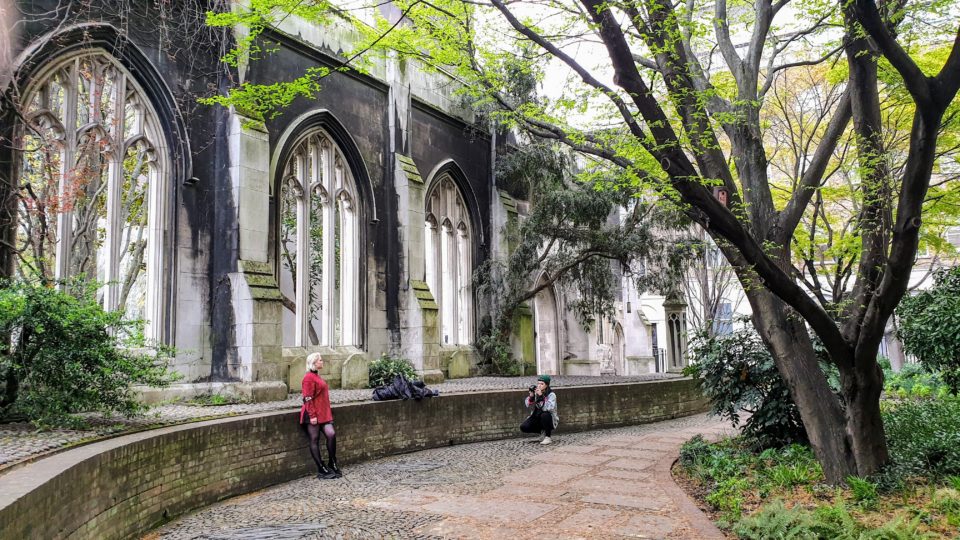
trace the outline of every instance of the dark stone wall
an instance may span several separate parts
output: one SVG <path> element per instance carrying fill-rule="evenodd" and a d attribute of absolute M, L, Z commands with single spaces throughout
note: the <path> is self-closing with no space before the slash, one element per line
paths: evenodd
<path fill-rule="evenodd" d="M 36 48 L 29 61 L 19 68 L 19 89 L 24 86 L 38 67 L 75 48 L 102 47 L 122 61 L 148 93 L 163 121 L 176 170 L 171 180 L 172 213 L 168 233 L 169 268 L 165 269 L 168 317 L 164 322 L 164 339 L 176 346 L 178 263 L 185 257 L 205 261 L 207 277 L 204 295 L 211 326 L 212 365 L 208 380 L 231 380 L 228 364 L 234 340 L 229 274 L 238 270 L 238 229 L 229 173 L 228 114 L 222 107 L 197 104 L 197 98 L 226 92 L 238 79 L 237 72 L 221 63 L 218 57 L 232 46 L 230 32 L 205 27 L 205 13 L 223 4 L 215 0 L 100 0 L 93 2 L 63 2 L 59 0 L 18 0 L 24 19 L 15 54 L 27 48 Z M 367 256 L 362 259 L 360 276 L 368 281 L 375 275 L 377 284 L 362 283 L 362 331 L 366 333 L 368 313 L 376 307 L 385 311 L 392 344 L 399 340 L 400 240 L 390 143 L 387 85 L 370 77 L 337 72 L 322 80 L 322 91 L 313 99 L 302 98 L 267 123 L 273 153 L 280 152 L 276 140 L 302 113 L 325 109 L 347 135 L 339 143 L 354 146 L 360 162 L 355 164 L 354 177 L 365 179 L 360 189 L 365 225 L 362 236 Z M 491 162 L 488 136 L 461 121 L 425 105 L 415 103 L 409 108 L 409 144 L 398 149 L 411 155 L 425 176 L 438 164 L 451 159 L 473 215 L 476 233 L 475 266 L 488 257 Z M 289 80 L 318 65 L 337 66 L 340 62 L 332 52 L 320 52 L 294 39 L 270 31 L 266 36 L 280 46 L 265 59 L 251 63 L 245 76 L 254 83 Z M 0 201 L 10 202 L 14 167 L 12 145 L 17 124 L 7 101 L 0 110 Z M 11 253 L 0 250 L 0 275 L 11 272 Z M 0 210 L 0 237 L 12 235 L 11 220 Z M 271 200 L 272 234 L 276 234 L 276 204 Z M 7 96 L 16 98 L 16 87 Z"/>
<path fill-rule="evenodd" d="M 11 471 L 1 477 L 5 489 L 0 494 L 0 538 L 123 538 L 137 536 L 174 517 L 221 500 L 310 474 L 313 468 L 293 410 L 172 427 L 120 437 L 63 452 Z M 519 436 L 518 427 L 526 414 L 522 391 L 499 391 L 467 394 L 454 394 L 418 401 L 365 402 L 334 407 L 338 433 L 338 458 L 346 464 L 414 450 Z M 708 405 L 692 379 L 557 389 L 560 420 L 559 433 L 623 426 L 663 420 L 705 411 Z"/>
<path fill-rule="evenodd" d="M 229 74 L 218 60 L 224 46 L 229 46 L 230 38 L 225 31 L 207 28 L 203 23 L 205 12 L 216 4 L 211 0 L 189 0 L 177 2 L 104 0 L 96 2 L 64 2 L 56 0 L 20 0 L 17 5 L 22 14 L 19 38 L 14 47 L 14 55 L 31 48 L 29 59 L 19 66 L 14 87 L 8 90 L 3 105 L 6 116 L 0 115 L 0 176 L 11 178 L 14 165 L 10 149 L 19 125 L 9 110 L 17 105 L 19 96 L 37 69 L 69 52 L 95 47 L 104 49 L 118 59 L 136 77 L 157 110 L 173 155 L 173 171 L 170 194 L 174 201 L 167 247 L 171 264 L 166 270 L 169 295 L 167 305 L 170 315 L 164 325 L 164 338 L 173 341 L 176 294 L 177 261 L 184 248 L 195 256 L 210 251 L 209 238 L 215 227 L 215 209 L 230 205 L 230 201 L 218 201 L 218 183 L 223 180 L 227 164 L 224 138 L 217 135 L 223 123 L 224 110 L 197 104 L 197 98 L 215 93 L 226 86 Z M 198 179 L 191 186 L 183 185 L 190 178 Z M 181 216 L 187 221 L 186 227 L 179 228 Z M 0 228 L 9 225 L 0 220 Z"/>
<path fill-rule="evenodd" d="M 474 126 L 443 114 L 428 105 L 414 101 L 412 109 L 410 152 L 426 182 L 433 179 L 427 176 L 439 166 L 450 159 L 454 162 L 436 172 L 450 172 L 463 193 L 473 221 L 475 244 L 475 267 L 489 256 L 490 235 L 491 172 L 491 137 Z"/>

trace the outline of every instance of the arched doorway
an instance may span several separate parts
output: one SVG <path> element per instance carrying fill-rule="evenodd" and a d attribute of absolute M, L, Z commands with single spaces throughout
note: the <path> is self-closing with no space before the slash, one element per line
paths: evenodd
<path fill-rule="evenodd" d="M 535 343 L 536 347 L 537 369 L 538 374 L 546 374 L 555 375 L 560 374 L 559 320 L 557 303 L 553 287 L 549 286 L 538 292 L 534 299 Z"/>
<path fill-rule="evenodd" d="M 614 370 L 617 375 L 627 375 L 625 361 L 625 341 L 622 327 L 618 322 L 614 328 L 614 337 L 612 347 Z"/>

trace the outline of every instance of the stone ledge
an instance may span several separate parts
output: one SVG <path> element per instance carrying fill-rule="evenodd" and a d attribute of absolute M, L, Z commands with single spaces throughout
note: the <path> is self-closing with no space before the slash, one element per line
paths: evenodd
<path fill-rule="evenodd" d="M 203 396 L 220 395 L 256 403 L 285 400 L 288 394 L 288 389 L 285 383 L 278 381 L 269 382 L 217 382 L 173 384 L 163 388 L 149 387 L 134 387 L 139 395 L 139 401 L 146 404 L 154 404 L 177 400 L 184 401 Z"/>
<path fill-rule="evenodd" d="M 309 474 L 311 466 L 297 422 L 297 410 L 286 410 L 161 428 L 97 442 L 42 459 L 4 474 L 0 503 L 0 538 L 125 538 L 140 535 L 171 518 L 215 502 Z M 334 406 L 344 464 L 445 445 L 515 437 L 525 414 L 520 391 L 489 391 L 448 395 L 420 401 L 364 402 Z M 557 388 L 561 418 L 560 433 L 638 424 L 668 419 L 705 411 L 708 405 L 692 379 L 676 379 L 663 381 Z"/>

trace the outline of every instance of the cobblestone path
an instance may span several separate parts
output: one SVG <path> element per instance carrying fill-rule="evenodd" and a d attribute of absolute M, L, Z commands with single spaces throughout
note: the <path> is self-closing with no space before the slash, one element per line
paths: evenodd
<path fill-rule="evenodd" d="M 98 415 L 88 416 L 89 429 L 80 430 L 58 429 L 39 431 L 30 423 L 16 423 L 0 424 L 0 475 L 5 468 L 28 459 L 74 444 L 140 429 L 157 427 L 194 420 L 263 412 L 299 407 L 301 402 L 299 394 L 291 394 L 287 400 L 259 403 L 240 403 L 216 406 L 207 406 L 185 403 L 169 404 L 152 408 L 144 415 L 132 418 L 103 417 Z M 448 381 L 431 387 L 439 390 L 443 393 L 456 393 L 508 389 L 521 389 L 532 383 L 534 377 L 474 377 Z M 559 376 L 554 378 L 552 386 L 557 387 L 624 383 L 678 377 L 671 374 L 646 374 L 634 376 L 602 376 L 598 377 L 576 376 Z M 371 400 L 372 393 L 370 389 L 351 390 L 334 389 L 330 391 L 332 404 Z"/>
<path fill-rule="evenodd" d="M 260 539 L 281 540 L 307 538 L 375 539 L 380 538 L 549 539 L 610 538 L 690 539 L 724 538 L 722 534 L 672 481 L 669 468 L 682 442 L 699 433 L 713 439 L 731 432 L 729 426 L 702 414 L 675 420 L 625 428 L 570 434 L 557 433 L 552 446 L 540 446 L 534 438 L 522 438 L 439 448 L 348 466 L 340 480 L 316 480 L 312 476 L 219 503 L 173 522 L 145 537 L 151 540 L 202 539 Z"/>

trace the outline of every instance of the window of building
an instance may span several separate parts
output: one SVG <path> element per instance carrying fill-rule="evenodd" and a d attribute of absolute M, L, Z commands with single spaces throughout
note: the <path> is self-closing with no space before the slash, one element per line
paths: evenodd
<path fill-rule="evenodd" d="M 472 342 L 473 308 L 471 281 L 472 275 L 472 249 L 470 220 L 462 195 L 449 175 L 442 175 L 426 196 L 425 239 L 425 279 L 436 298 L 439 306 L 441 325 L 441 345 L 464 345 Z"/>
<path fill-rule="evenodd" d="M 117 60 L 103 51 L 92 50 L 52 63 L 39 73 L 25 91 L 19 175 L 20 193 L 16 242 L 19 255 L 17 270 L 19 277 L 50 282 L 78 277 L 102 284 L 97 294 L 105 309 L 124 311 L 128 317 L 145 319 L 147 337 L 159 338 L 163 309 L 164 237 L 169 164 L 170 159 L 155 110 L 136 80 Z"/>
<path fill-rule="evenodd" d="M 279 207 L 279 230 L 280 288 L 284 298 L 284 346 L 332 346 L 359 345 L 359 239 L 356 190 L 352 176 L 341 151 L 325 132 L 316 131 L 303 137 L 296 144 L 284 168 L 285 174 L 280 188 Z"/>
<path fill-rule="evenodd" d="M 714 326 L 714 333 L 717 335 L 725 335 L 733 333 L 733 314 L 732 305 L 730 302 L 722 301 L 718 305 L 716 316 L 713 322 Z"/>

